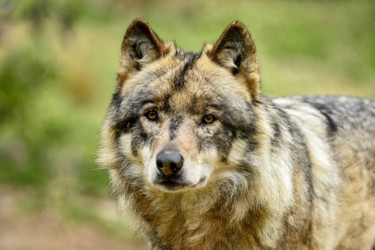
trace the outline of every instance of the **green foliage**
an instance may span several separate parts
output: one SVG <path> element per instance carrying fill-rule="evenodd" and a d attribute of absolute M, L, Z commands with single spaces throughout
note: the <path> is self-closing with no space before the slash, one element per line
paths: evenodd
<path fill-rule="evenodd" d="M 39 52 L 27 48 L 23 48 L 18 50 L 12 51 L 6 55 L 5 60 L 2 62 L 0 70 L 0 80 L 1 84 L 0 95 L 0 116 L 4 118 L 0 122 L 3 123 L 12 117 L 22 114 L 29 105 L 29 101 L 33 100 L 33 96 L 38 94 L 43 85 L 47 83 L 52 78 L 57 76 L 52 64 L 38 54 Z"/>
<path fill-rule="evenodd" d="M 49 175 L 49 171 L 45 163 L 47 157 L 39 149 L 39 145 L 51 137 L 47 136 L 41 141 L 41 137 L 35 137 L 34 131 L 28 131 L 34 125 L 29 113 L 33 102 L 38 98 L 43 88 L 50 81 L 57 76 L 56 70 L 51 62 L 39 55 L 38 52 L 28 48 L 22 48 L 9 52 L 6 56 L 0 67 L 0 80 L 1 84 L 0 93 L 0 115 L 2 118 L 0 121 L 0 126 L 8 136 L 13 133 L 17 135 L 12 139 L 6 138 L 0 145 L 0 151 L 2 170 L 0 173 L 0 181 L 6 182 L 7 181 L 18 183 L 28 183 L 37 185 L 46 181 Z M 54 133 L 51 138 L 58 138 L 59 134 Z"/>

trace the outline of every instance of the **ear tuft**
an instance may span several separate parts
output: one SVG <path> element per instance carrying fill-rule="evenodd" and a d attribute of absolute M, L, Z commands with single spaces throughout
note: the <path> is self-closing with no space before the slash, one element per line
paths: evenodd
<path fill-rule="evenodd" d="M 207 55 L 217 64 L 227 69 L 235 76 L 240 75 L 245 78 L 249 89 L 252 95 L 256 99 L 259 95 L 260 81 L 256 56 L 256 48 L 250 34 L 244 25 L 238 22 L 234 22 L 226 28 L 214 46 L 206 51 Z"/>
<path fill-rule="evenodd" d="M 159 39 L 148 23 L 142 19 L 138 18 L 133 21 L 130 25 L 127 30 L 122 44 L 121 57 L 121 65 L 129 70 L 129 69 L 134 68 L 140 70 L 142 66 L 153 61 L 158 59 L 166 54 L 166 49 L 163 42 Z"/>
<path fill-rule="evenodd" d="M 229 69 L 236 75 L 239 71 L 241 65 L 246 67 L 250 66 L 249 71 L 250 70 L 255 70 L 255 68 L 251 66 L 255 66 L 256 62 L 256 58 L 255 53 L 256 51 L 255 46 L 250 34 L 244 25 L 238 22 L 235 22 L 227 27 L 217 42 L 209 53 L 209 55 L 212 59 L 212 60 L 220 65 Z"/>

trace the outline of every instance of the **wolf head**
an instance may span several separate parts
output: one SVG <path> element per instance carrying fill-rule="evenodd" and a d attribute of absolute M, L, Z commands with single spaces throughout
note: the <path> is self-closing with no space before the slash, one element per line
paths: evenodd
<path fill-rule="evenodd" d="M 173 43 L 164 43 L 144 20 L 135 19 L 126 32 L 121 49 L 121 65 L 118 74 L 118 86 L 112 100 L 102 131 L 102 143 L 99 158 L 102 164 L 118 171 L 124 180 L 137 181 L 150 187 L 169 192 L 203 187 L 228 176 L 234 167 L 241 168 L 246 160 L 243 155 L 257 148 L 256 134 L 260 132 L 256 129 L 257 116 L 254 109 L 259 101 L 259 87 L 260 83 L 254 43 L 249 32 L 241 23 L 235 22 L 228 26 L 214 45 L 206 44 L 200 53 L 183 52 Z"/>

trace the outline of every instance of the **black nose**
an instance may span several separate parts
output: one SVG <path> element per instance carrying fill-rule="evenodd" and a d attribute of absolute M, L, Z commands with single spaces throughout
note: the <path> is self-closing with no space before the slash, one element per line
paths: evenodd
<path fill-rule="evenodd" d="M 158 170 L 165 176 L 170 176 L 174 175 L 181 170 L 181 169 L 183 165 L 183 158 L 181 154 L 178 151 L 165 149 L 160 152 L 157 156 L 156 161 Z"/>

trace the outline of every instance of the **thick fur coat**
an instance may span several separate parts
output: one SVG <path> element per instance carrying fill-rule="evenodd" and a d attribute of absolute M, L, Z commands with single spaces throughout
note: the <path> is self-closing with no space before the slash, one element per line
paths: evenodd
<path fill-rule="evenodd" d="M 242 24 L 237 22 L 229 25 L 214 45 L 205 45 L 200 53 L 183 52 L 173 43 L 163 43 L 145 21 L 137 18 L 129 27 L 123 40 L 118 84 L 103 125 L 99 162 L 109 170 L 112 186 L 122 209 L 133 216 L 141 232 L 151 249 L 369 249 L 374 245 L 375 233 L 375 100 L 341 96 L 294 97 L 271 99 L 260 94 L 260 81 L 255 46 L 250 34 Z"/>

